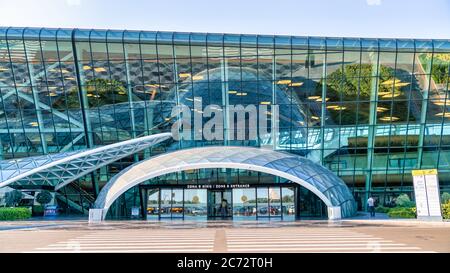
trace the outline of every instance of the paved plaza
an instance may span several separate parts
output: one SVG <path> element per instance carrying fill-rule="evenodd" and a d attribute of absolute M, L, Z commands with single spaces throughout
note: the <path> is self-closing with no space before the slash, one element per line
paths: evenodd
<path fill-rule="evenodd" d="M 169 252 L 214 252 L 218 253 L 233 252 L 264 252 L 268 253 L 285 252 L 390 252 L 450 252 L 450 223 L 422 223 L 415 221 L 356 220 L 352 221 L 313 221 L 279 222 L 260 221 L 244 222 L 210 221 L 201 222 L 187 221 L 108 221 L 93 225 L 84 220 L 50 221 L 3 222 L 0 226 L 0 252 L 65 253 L 87 252 L 91 253 L 114 252 L 129 252 L 133 253 L 148 252 L 164 253 Z"/>

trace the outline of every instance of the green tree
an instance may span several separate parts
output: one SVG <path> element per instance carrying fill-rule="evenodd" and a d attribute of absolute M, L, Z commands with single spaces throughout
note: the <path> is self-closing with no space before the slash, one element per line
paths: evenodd
<path fill-rule="evenodd" d="M 394 86 L 394 81 L 398 83 L 400 80 L 395 77 L 395 70 L 390 67 L 382 65 L 380 66 L 377 79 L 373 77 L 372 68 L 372 64 L 349 64 L 329 74 L 326 79 L 328 103 L 333 102 L 341 102 L 341 96 L 343 101 L 369 100 L 374 81 L 377 80 L 379 95 L 384 93 L 387 97 L 391 94 L 396 94 L 395 98 L 396 102 L 392 115 L 403 121 L 407 118 L 407 104 L 406 98 L 401 86 Z M 330 111 L 332 119 L 337 122 L 340 118 L 342 124 L 354 124 L 356 120 L 356 113 L 358 110 L 358 119 L 361 122 L 368 121 L 369 117 L 369 111 L 360 104 L 357 110 L 357 103 L 344 104 L 345 108 L 340 111 Z M 322 80 L 317 86 L 316 91 L 316 95 L 321 95 L 323 82 Z"/>
<path fill-rule="evenodd" d="M 19 204 L 23 197 L 23 193 L 21 191 L 17 190 L 12 190 L 14 191 L 7 192 L 5 196 L 6 206 L 13 207 L 17 206 Z"/>
<path fill-rule="evenodd" d="M 402 194 L 397 197 L 395 202 L 398 207 L 412 207 L 414 206 L 414 202 L 412 202 L 407 194 Z"/>
<path fill-rule="evenodd" d="M 441 199 L 441 203 L 444 204 L 448 203 L 450 200 L 450 193 L 446 192 L 444 192 L 443 194 L 442 192 Z"/>
<path fill-rule="evenodd" d="M 51 202 L 53 197 L 49 191 L 43 190 L 36 196 L 36 201 L 42 205 L 44 206 Z"/>

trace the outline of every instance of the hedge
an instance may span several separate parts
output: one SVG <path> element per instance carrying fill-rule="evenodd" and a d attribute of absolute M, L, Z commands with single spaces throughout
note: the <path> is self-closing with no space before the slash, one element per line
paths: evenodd
<path fill-rule="evenodd" d="M 416 208 L 414 207 L 397 207 L 389 209 L 388 213 L 387 213 L 389 217 L 394 218 L 416 218 Z"/>
<path fill-rule="evenodd" d="M 6 207 L 2 207 L 4 208 L 0 208 L 0 220 L 20 220 L 27 219 L 31 217 L 31 211 L 29 208 L 21 207 L 16 207 L 12 208 Z"/>

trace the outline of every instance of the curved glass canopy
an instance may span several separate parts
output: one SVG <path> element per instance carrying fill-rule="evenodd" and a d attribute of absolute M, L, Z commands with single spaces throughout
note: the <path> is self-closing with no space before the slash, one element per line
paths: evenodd
<path fill-rule="evenodd" d="M 95 209 L 103 210 L 102 217 L 104 219 L 109 208 L 118 197 L 129 189 L 152 178 L 166 174 L 185 170 L 207 168 L 226 168 L 245 169 L 267 173 L 288 179 L 303 186 L 315 194 L 330 208 L 339 208 L 341 217 L 351 217 L 356 211 L 355 201 L 350 191 L 344 182 L 337 176 L 327 169 L 303 157 L 283 152 L 266 149 L 247 147 L 232 147 L 212 146 L 182 150 L 154 157 L 134 164 L 120 172 L 107 183 L 101 191 L 94 205 Z"/>

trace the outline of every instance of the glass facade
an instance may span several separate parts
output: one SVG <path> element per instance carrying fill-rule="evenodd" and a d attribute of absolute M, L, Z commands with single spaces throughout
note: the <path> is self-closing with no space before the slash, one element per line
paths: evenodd
<path fill-rule="evenodd" d="M 282 220 L 313 219 L 326 219 L 326 205 L 315 195 L 305 188 L 296 184 L 271 175 L 250 171 L 239 171 L 231 169 L 198 169 L 197 173 L 205 172 L 213 174 L 223 172 L 225 177 L 235 180 L 234 183 L 227 183 L 218 176 L 212 178 L 206 183 L 200 179 L 188 180 L 182 178 L 188 173 L 184 172 L 150 180 L 140 186 L 141 194 L 147 201 L 128 204 L 129 207 L 140 206 L 146 219 L 151 220 L 179 219 L 192 220 L 222 219 L 245 220 Z M 111 212 L 110 217 L 115 218 L 124 217 L 118 208 L 122 203 L 117 201 Z"/>
<path fill-rule="evenodd" d="M 116 173 L 133 163 L 156 154 L 189 147 L 213 145 L 228 145 L 268 147 L 301 155 L 328 168 L 344 180 L 352 191 L 362 210 L 369 191 L 382 203 L 388 203 L 400 193 L 413 194 L 411 169 L 438 168 L 441 191 L 450 191 L 450 72 L 450 40 L 369 39 L 220 34 L 68 29 L 0 28 L 0 158 L 4 160 L 91 148 L 151 134 L 170 131 L 174 120 L 170 113 L 175 104 L 193 105 L 196 97 L 201 97 L 204 104 L 215 104 L 224 107 L 238 104 L 279 105 L 278 135 L 258 135 L 257 140 L 188 140 L 166 143 L 106 166 L 59 190 L 60 201 L 73 210 L 84 212 L 95 199 L 99 189 Z M 195 195 L 203 205 L 206 194 L 162 189 L 158 194 L 148 195 L 150 210 L 157 211 L 150 204 L 160 204 L 169 217 L 177 217 L 177 208 L 184 199 L 183 215 L 202 213 L 203 209 L 185 202 Z M 270 205 L 283 202 L 285 187 L 278 196 L 275 189 L 258 187 L 254 198 L 267 198 L 267 214 L 271 214 Z M 137 188 L 127 192 L 119 201 L 125 206 L 143 198 Z M 232 215 L 253 214 L 237 198 L 233 203 Z M 194 179 L 195 174 L 184 173 L 184 180 Z M 316 202 L 305 197 L 298 205 Z M 236 191 L 236 197 L 245 193 Z M 246 192 L 247 199 L 254 196 Z M 299 212 L 307 214 L 307 208 Z"/>

